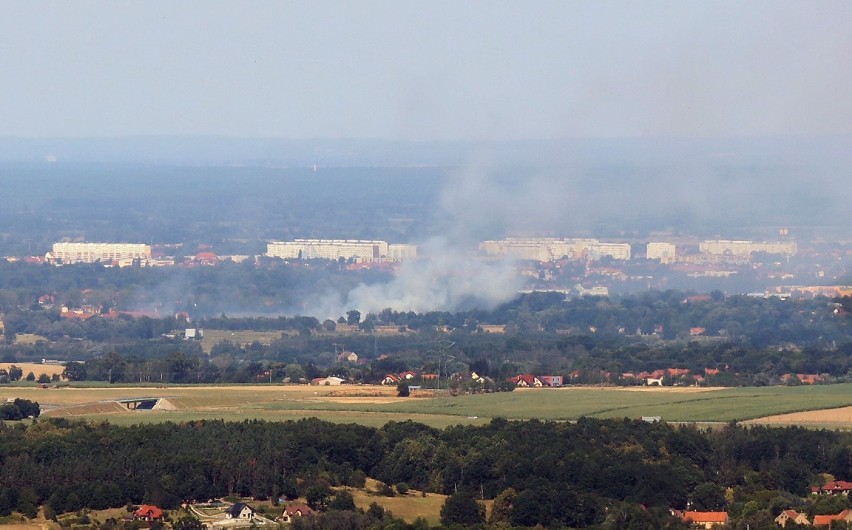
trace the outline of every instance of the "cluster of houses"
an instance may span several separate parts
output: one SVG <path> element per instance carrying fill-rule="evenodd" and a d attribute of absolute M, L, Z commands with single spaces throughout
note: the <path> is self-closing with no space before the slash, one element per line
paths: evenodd
<path fill-rule="evenodd" d="M 793 510 L 785 510 L 774 520 L 779 526 L 784 527 L 789 523 L 795 523 L 801 525 L 808 525 L 830 527 L 834 521 L 839 521 L 847 523 L 852 522 L 852 510 L 847 509 L 838 514 L 820 515 L 814 515 L 813 521 L 809 520 L 806 515 Z"/>
<path fill-rule="evenodd" d="M 210 522 L 203 522 L 204 528 L 240 527 L 247 526 L 262 526 L 273 522 L 257 513 L 255 509 L 243 502 L 238 502 L 225 509 L 223 518 Z M 132 519 L 144 523 L 150 523 L 164 521 L 164 512 L 158 506 L 144 504 L 132 513 Z M 286 506 L 274 522 L 291 523 L 294 518 L 310 516 L 315 512 L 305 504 L 296 502 Z"/>
<path fill-rule="evenodd" d="M 648 372 L 644 371 L 639 373 L 629 372 L 618 374 L 606 371 L 591 374 L 577 370 L 571 372 L 567 378 L 561 375 L 544 375 L 522 374 L 508 378 L 508 381 L 519 387 L 558 387 L 568 383 L 579 384 L 592 382 L 603 383 L 621 383 L 631 385 L 663 386 L 668 385 L 700 385 L 706 382 L 705 376 L 719 375 L 720 369 L 705 368 L 704 375 L 691 373 L 689 369 L 681 368 L 668 368 Z"/>
<path fill-rule="evenodd" d="M 798 525 L 806 525 L 830 527 L 836 521 L 848 523 L 852 523 L 852 509 L 846 509 L 837 514 L 815 515 L 812 521 L 804 514 L 791 509 L 782 511 L 775 519 L 776 524 L 784 528 L 789 523 L 794 523 Z M 711 511 L 707 512 L 671 510 L 672 515 L 695 527 L 701 527 L 709 529 L 714 527 L 728 525 L 729 519 L 727 512 Z M 815 495 L 840 495 L 849 496 L 852 491 L 852 482 L 842 481 L 831 481 L 824 485 L 811 488 L 811 493 Z"/>

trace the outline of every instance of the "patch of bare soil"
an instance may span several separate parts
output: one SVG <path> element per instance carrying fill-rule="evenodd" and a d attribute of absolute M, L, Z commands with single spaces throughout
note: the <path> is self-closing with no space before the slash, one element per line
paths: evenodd
<path fill-rule="evenodd" d="M 54 417 L 73 416 L 95 414 L 124 414 L 132 412 L 121 404 L 113 401 L 104 402 L 86 403 L 82 404 L 55 408 L 43 411 L 41 415 L 45 417 Z"/>
<path fill-rule="evenodd" d="M 852 427 L 852 406 L 837 408 L 782 414 L 753 419 L 742 423 L 769 424 L 794 425 L 832 425 Z"/>

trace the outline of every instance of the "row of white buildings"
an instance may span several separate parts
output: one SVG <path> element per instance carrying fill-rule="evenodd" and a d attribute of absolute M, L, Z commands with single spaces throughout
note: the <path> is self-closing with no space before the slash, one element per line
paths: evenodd
<path fill-rule="evenodd" d="M 131 243 L 96 243 L 74 242 L 53 243 L 52 250 L 45 256 L 48 262 L 56 262 L 64 264 L 105 262 L 143 260 L 151 260 L 151 245 Z"/>
<path fill-rule="evenodd" d="M 297 239 L 293 241 L 270 242 L 267 246 L 266 256 L 287 259 L 354 259 L 360 262 L 384 261 L 397 262 L 417 257 L 417 246 L 410 244 L 391 244 L 385 241 L 375 240 L 337 240 L 315 239 Z"/>
<path fill-rule="evenodd" d="M 580 260 L 595 260 L 604 257 L 610 257 L 617 260 L 629 260 L 631 256 L 631 248 L 629 243 L 615 243 L 601 242 L 595 239 L 549 238 L 508 238 L 500 240 L 484 241 L 479 245 L 480 251 L 489 256 L 548 262 L 564 258 Z"/>
<path fill-rule="evenodd" d="M 553 261 L 564 258 L 578 260 L 597 260 L 603 257 L 610 257 L 616 260 L 631 260 L 631 245 L 626 243 L 602 242 L 596 239 L 554 238 L 507 238 L 501 240 L 485 241 L 480 244 L 480 250 L 486 255 L 544 262 Z M 729 259 L 749 260 L 753 253 L 779 254 L 789 258 L 797 253 L 797 244 L 793 241 L 769 242 L 756 242 L 748 240 L 726 240 L 716 239 L 699 242 L 699 253 L 704 255 L 722 260 Z M 646 247 L 646 258 L 668 263 L 678 261 L 680 257 L 677 246 L 669 242 L 649 242 Z"/>
<path fill-rule="evenodd" d="M 617 260 L 631 260 L 631 245 L 627 243 L 603 242 L 596 239 L 561 238 L 507 238 L 500 240 L 484 241 L 479 246 L 480 251 L 488 256 L 547 262 L 565 258 L 576 260 L 597 260 L 607 257 Z M 417 246 L 410 244 L 394 244 L 379 240 L 295 239 L 297 240 L 268 242 L 266 256 L 287 259 L 354 259 L 360 262 L 397 262 L 417 258 Z M 48 261 L 63 264 L 105 262 L 129 263 L 135 260 L 151 261 L 151 245 L 131 243 L 101 243 L 61 242 L 53 244 L 52 250 L 46 256 Z M 797 253 L 796 242 L 756 242 L 745 240 L 717 240 L 705 240 L 699 244 L 699 252 L 707 256 L 748 260 L 753 253 L 781 254 L 789 258 Z M 646 247 L 646 258 L 668 263 L 676 262 L 680 258 L 676 244 L 665 242 L 649 242 Z"/>

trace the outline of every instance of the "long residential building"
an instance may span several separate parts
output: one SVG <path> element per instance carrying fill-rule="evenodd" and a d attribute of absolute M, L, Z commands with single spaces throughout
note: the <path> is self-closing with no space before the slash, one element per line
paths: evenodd
<path fill-rule="evenodd" d="M 795 255 L 797 252 L 797 243 L 792 241 L 784 242 L 764 242 L 758 243 L 748 240 L 705 240 L 699 244 L 699 251 L 703 253 L 715 255 L 728 255 L 737 257 L 749 257 L 752 253 L 761 252 L 772 254 L 782 254 L 788 257 Z"/>
<path fill-rule="evenodd" d="M 151 260 L 151 245 L 132 243 L 83 243 L 61 242 L 54 244 L 48 258 L 64 264 L 81 263 L 109 262 L 123 260 L 133 260 L 137 259 L 146 260 Z"/>
<path fill-rule="evenodd" d="M 553 238 L 507 238 L 502 240 L 483 241 L 480 245 L 480 251 L 490 256 L 508 257 L 518 259 L 546 262 L 565 258 L 579 260 L 585 259 L 596 260 L 607 257 L 619 260 L 629 260 L 632 254 L 629 243 L 615 243 L 601 242 L 595 239 Z"/>
<path fill-rule="evenodd" d="M 291 241 L 268 242 L 266 256 L 287 259 L 354 259 L 358 261 L 400 261 L 417 257 L 417 246 L 408 244 L 390 244 L 385 241 L 373 240 L 337 240 L 315 239 L 298 239 Z"/>

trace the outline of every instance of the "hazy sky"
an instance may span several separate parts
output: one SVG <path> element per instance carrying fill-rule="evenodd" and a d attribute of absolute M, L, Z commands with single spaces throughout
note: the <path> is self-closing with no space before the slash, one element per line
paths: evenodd
<path fill-rule="evenodd" d="M 69 137 L 180 134 L 299 138 L 474 139 L 502 140 L 577 137 L 807 135 L 852 134 L 852 1 L 586 1 L 582 2 L 344 1 L 54 1 L 6 0 L 0 4 L 0 136 Z"/>

